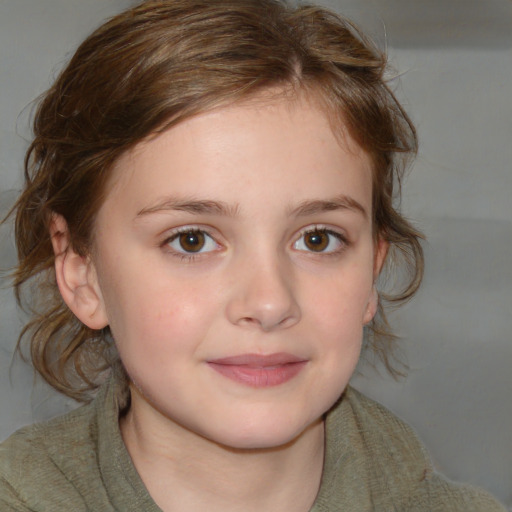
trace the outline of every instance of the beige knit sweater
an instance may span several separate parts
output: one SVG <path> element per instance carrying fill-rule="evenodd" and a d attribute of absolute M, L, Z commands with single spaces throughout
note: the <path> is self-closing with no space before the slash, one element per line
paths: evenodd
<path fill-rule="evenodd" d="M 0 445 L 0 512 L 86 512 L 161 512 L 148 493 L 134 467 L 123 443 L 118 425 L 120 395 L 115 380 L 110 380 L 102 388 L 93 402 L 55 420 L 22 429 Z M 504 508 L 485 492 L 451 483 L 435 472 L 423 448 L 410 428 L 384 408 L 349 387 L 339 402 L 328 414 L 326 420 L 326 452 L 321 486 L 311 512 L 419 511 L 504 512 Z"/>

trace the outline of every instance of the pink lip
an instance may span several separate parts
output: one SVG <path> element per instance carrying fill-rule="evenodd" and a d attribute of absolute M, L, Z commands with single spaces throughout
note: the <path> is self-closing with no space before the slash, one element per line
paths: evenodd
<path fill-rule="evenodd" d="M 298 357 L 291 354 L 283 353 L 276 353 L 267 355 L 251 354 L 246 354 L 212 360 L 208 361 L 208 365 L 223 376 L 235 381 L 252 387 L 259 388 L 275 386 L 282 384 L 290 380 L 298 374 L 306 364 L 307 360 Z"/>

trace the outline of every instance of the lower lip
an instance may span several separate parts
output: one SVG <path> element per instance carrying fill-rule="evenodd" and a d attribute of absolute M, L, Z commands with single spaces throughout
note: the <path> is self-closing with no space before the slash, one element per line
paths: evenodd
<path fill-rule="evenodd" d="M 255 367 L 244 365 L 235 365 L 214 363 L 212 362 L 208 363 L 210 367 L 225 377 L 248 386 L 256 388 L 263 388 L 277 386 L 286 383 L 300 373 L 306 364 L 306 360 L 279 365 L 266 367 Z"/>

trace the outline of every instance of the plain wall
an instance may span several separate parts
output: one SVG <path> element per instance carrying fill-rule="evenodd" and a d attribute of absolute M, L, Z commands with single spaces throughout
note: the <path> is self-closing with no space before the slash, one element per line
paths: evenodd
<path fill-rule="evenodd" d="M 450 478 L 483 486 L 512 507 L 512 336 L 509 325 L 512 309 L 512 32 L 509 0 L 479 2 L 494 9 L 498 16 L 484 19 L 473 0 L 463 5 L 475 5 L 475 12 L 462 14 L 460 0 L 437 2 L 408 0 L 409 10 L 400 9 L 400 0 L 357 1 L 325 0 L 325 4 L 357 18 L 389 52 L 391 61 L 401 74 L 397 92 L 418 127 L 421 151 L 404 188 L 403 210 L 428 235 L 425 247 L 427 265 L 424 285 L 417 297 L 391 318 L 402 339 L 402 352 L 411 367 L 407 379 L 397 382 L 363 363 L 353 384 L 383 403 L 413 426 L 427 446 L 437 466 Z M 125 0 L 0 0 L 0 213 L 5 213 L 15 198 L 21 184 L 22 160 L 30 135 L 27 121 L 33 99 L 47 88 L 78 42 L 104 18 L 133 3 Z M 76 405 L 33 380 L 31 369 L 17 360 L 11 365 L 13 348 L 24 317 L 15 307 L 11 291 L 4 286 L 0 293 L 0 438 L 5 438 L 18 427 L 68 410 Z M 14 264 L 16 257 L 9 224 L 0 228 L 0 268 Z M 443 23 L 442 11 L 452 13 Z"/>

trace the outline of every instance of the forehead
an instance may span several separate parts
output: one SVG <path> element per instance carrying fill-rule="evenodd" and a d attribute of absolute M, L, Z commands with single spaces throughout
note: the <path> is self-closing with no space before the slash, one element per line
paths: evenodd
<path fill-rule="evenodd" d="M 272 198 L 282 202 L 305 199 L 315 196 L 327 196 L 332 188 L 340 193 L 351 192 L 355 200 L 365 204 L 365 208 L 371 209 L 371 164 L 369 158 L 342 126 L 338 128 L 317 102 L 305 97 L 271 96 L 267 95 L 204 113 L 185 120 L 173 127 L 140 143 L 120 158 L 114 167 L 106 201 L 123 197 L 142 208 L 146 207 L 144 201 L 157 199 L 171 193 L 194 197 L 198 194 L 222 198 L 235 203 L 248 196 L 247 191 L 261 192 L 262 205 Z"/>

